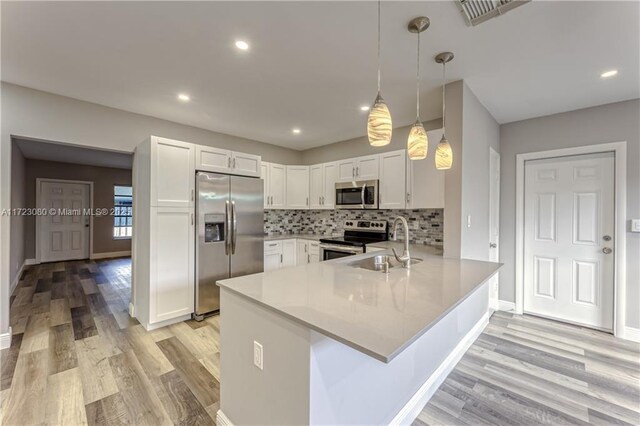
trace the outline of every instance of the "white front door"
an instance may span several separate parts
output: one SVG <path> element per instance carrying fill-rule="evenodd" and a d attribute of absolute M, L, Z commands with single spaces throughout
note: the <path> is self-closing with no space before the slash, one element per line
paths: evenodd
<path fill-rule="evenodd" d="M 489 260 L 493 262 L 499 262 L 499 220 L 500 198 L 500 154 L 490 147 L 490 182 L 489 187 L 490 191 L 489 195 L 490 215 L 489 219 L 490 223 L 489 230 Z M 490 280 L 490 307 L 497 310 L 499 297 L 499 271 Z"/>
<path fill-rule="evenodd" d="M 603 153 L 530 161 L 525 164 L 524 311 L 548 317 L 607 330 L 613 330 L 614 302 L 614 216 L 614 153 Z"/>
<path fill-rule="evenodd" d="M 89 184 L 51 181 L 40 181 L 40 200 L 39 207 L 46 210 L 47 214 L 40 216 L 40 262 L 48 262 L 78 259 L 84 259 L 89 257 L 89 216 L 84 214 L 86 209 L 90 208 Z"/>

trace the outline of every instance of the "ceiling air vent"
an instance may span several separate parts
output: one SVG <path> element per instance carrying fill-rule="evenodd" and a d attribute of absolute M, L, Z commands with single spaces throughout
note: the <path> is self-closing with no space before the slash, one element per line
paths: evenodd
<path fill-rule="evenodd" d="M 492 18 L 503 14 L 510 10 L 527 3 L 532 0 L 457 0 L 456 2 L 464 17 L 465 21 L 468 26 L 475 26 Z"/>

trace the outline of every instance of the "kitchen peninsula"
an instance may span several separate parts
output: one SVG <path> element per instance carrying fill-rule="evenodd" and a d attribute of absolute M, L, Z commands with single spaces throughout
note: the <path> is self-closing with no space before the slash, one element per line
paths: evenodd
<path fill-rule="evenodd" d="M 496 263 L 443 258 L 413 245 L 412 257 L 423 259 L 408 270 L 397 266 L 390 269 L 388 274 L 358 267 L 360 261 L 375 255 L 371 253 L 219 281 L 221 292 L 221 346 L 225 348 L 221 358 L 221 403 L 218 415 L 219 424 L 386 424 L 410 421 L 458 358 L 481 331 L 488 320 L 488 280 L 501 266 Z M 389 249 L 374 254 L 391 254 Z"/>

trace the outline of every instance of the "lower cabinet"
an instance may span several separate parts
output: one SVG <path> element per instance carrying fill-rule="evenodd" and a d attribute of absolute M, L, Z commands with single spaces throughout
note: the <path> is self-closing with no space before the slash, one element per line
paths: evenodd
<path fill-rule="evenodd" d="M 288 239 L 286 240 L 273 240 L 264 242 L 264 270 L 265 272 L 285 267 L 301 265 L 309 263 L 320 262 L 320 255 L 319 242 L 310 240 L 300 239 Z"/>

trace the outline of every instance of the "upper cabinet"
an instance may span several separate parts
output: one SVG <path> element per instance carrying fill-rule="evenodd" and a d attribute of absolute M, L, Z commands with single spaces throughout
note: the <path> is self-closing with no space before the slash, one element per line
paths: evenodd
<path fill-rule="evenodd" d="M 280 209 L 285 208 L 286 198 L 286 166 L 273 163 L 262 162 L 261 171 L 261 176 L 264 181 L 264 207 L 267 209 Z"/>
<path fill-rule="evenodd" d="M 196 170 L 256 177 L 260 177 L 261 156 L 241 153 L 228 150 L 205 146 L 196 145 Z"/>
<path fill-rule="evenodd" d="M 194 161 L 195 145 L 185 142 L 152 136 L 150 142 L 150 204 L 154 207 L 192 207 L 194 203 Z"/>
<path fill-rule="evenodd" d="M 374 180 L 379 178 L 379 155 L 372 155 L 343 160 L 337 162 L 337 167 L 338 181 L 369 180 Z"/>
<path fill-rule="evenodd" d="M 335 205 L 335 184 L 337 180 L 338 172 L 338 166 L 336 162 L 327 163 L 310 166 L 309 190 L 310 204 L 310 209 L 333 209 Z"/>
<path fill-rule="evenodd" d="M 286 166 L 286 208 L 291 209 L 309 209 L 309 166 Z"/>
<path fill-rule="evenodd" d="M 404 209 L 406 205 L 406 171 L 407 153 L 405 149 L 380 154 L 379 173 L 380 173 L 379 190 L 379 209 Z"/>
<path fill-rule="evenodd" d="M 435 166 L 434 156 L 430 153 L 424 160 L 407 160 L 406 209 L 444 208 L 445 188 L 445 172 L 437 170 Z M 438 143 L 443 134 L 442 129 L 427 131 L 428 139 L 434 145 Z"/>

